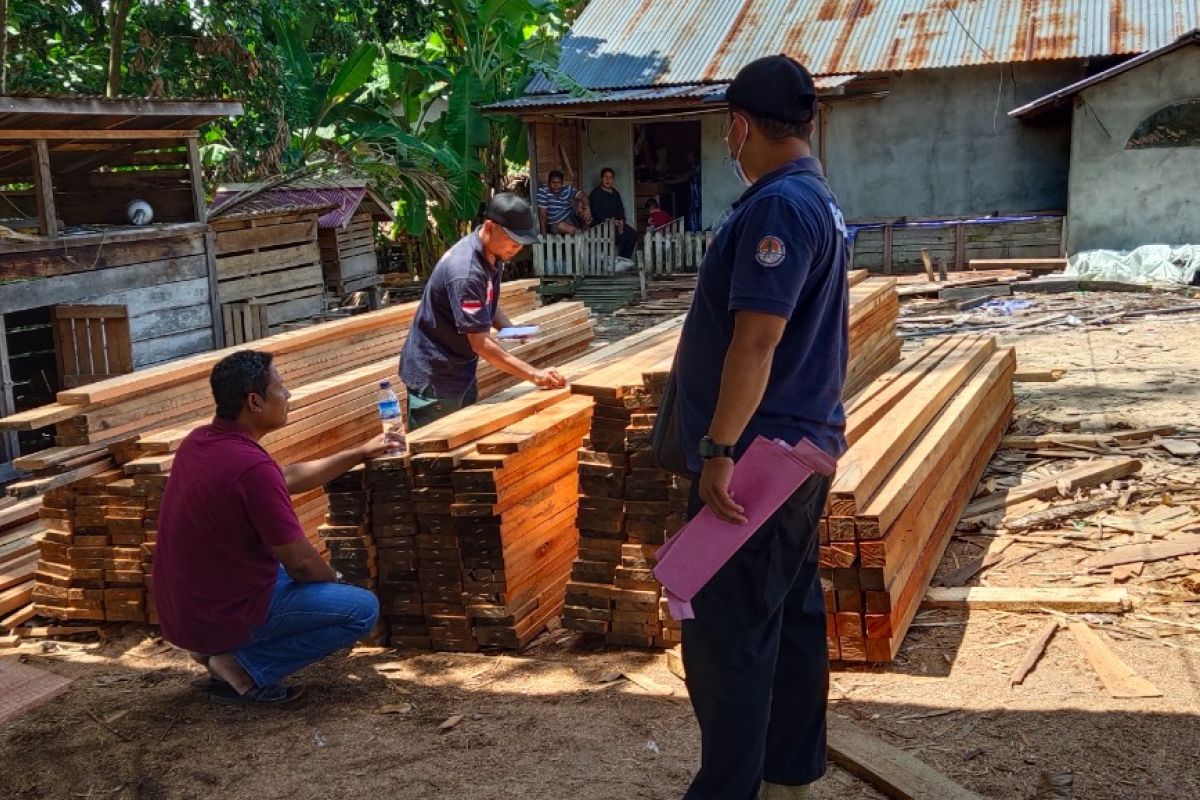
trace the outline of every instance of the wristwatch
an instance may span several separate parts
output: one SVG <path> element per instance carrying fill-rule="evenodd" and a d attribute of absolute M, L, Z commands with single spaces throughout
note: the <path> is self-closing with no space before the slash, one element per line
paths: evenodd
<path fill-rule="evenodd" d="M 698 449 L 700 459 L 706 461 L 715 458 L 726 458 L 733 459 L 735 447 L 734 445 L 724 445 L 715 443 L 710 436 L 705 436 L 700 440 Z"/>

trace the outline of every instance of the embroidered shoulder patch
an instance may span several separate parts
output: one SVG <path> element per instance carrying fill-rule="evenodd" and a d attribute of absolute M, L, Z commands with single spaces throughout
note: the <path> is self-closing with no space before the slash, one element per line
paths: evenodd
<path fill-rule="evenodd" d="M 784 243 L 779 237 L 772 235 L 767 235 L 760 240 L 756 248 L 756 259 L 761 266 L 769 268 L 777 266 L 783 261 L 786 254 L 786 249 Z"/>

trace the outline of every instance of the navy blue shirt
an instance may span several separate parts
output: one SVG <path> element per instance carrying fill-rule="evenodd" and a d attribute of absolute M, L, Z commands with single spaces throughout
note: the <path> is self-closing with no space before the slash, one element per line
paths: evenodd
<path fill-rule="evenodd" d="M 477 230 L 461 239 L 444 254 L 435 267 L 426 285 L 400 359 L 400 375 L 406 386 L 427 395 L 445 398 L 461 396 L 475 383 L 478 358 L 466 334 L 489 332 L 493 326 L 493 319 L 498 307 L 503 264 L 488 265 Z"/>
<path fill-rule="evenodd" d="M 698 453 L 698 441 L 708 433 L 719 395 L 723 364 L 734 331 L 734 311 L 749 310 L 779 316 L 789 320 L 775 352 L 765 395 L 737 445 L 738 457 L 758 435 L 794 443 L 805 437 L 830 455 L 840 456 L 846 448 L 842 394 L 848 356 L 848 246 L 843 216 L 815 158 L 800 158 L 759 179 L 734 204 L 732 213 L 716 233 L 700 268 L 696 295 L 683 327 L 676 366 L 680 432 L 690 468 L 699 473 L 702 466 Z"/>

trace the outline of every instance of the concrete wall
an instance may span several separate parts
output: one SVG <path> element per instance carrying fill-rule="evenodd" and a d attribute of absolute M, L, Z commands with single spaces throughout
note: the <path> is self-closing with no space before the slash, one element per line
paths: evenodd
<path fill-rule="evenodd" d="M 601 170 L 605 167 L 611 167 L 615 172 L 614 185 L 621 195 L 629 219 L 635 218 L 634 201 L 632 122 L 622 120 L 586 120 L 583 133 L 579 188 L 590 193 L 599 183 Z"/>
<path fill-rule="evenodd" d="M 1070 172 L 1070 201 L 1068 219 L 1068 252 L 1096 249 L 1130 250 L 1145 244 L 1200 244 L 1200 146 L 1125 150 L 1126 143 L 1141 120 L 1173 101 L 1200 96 L 1200 46 L 1179 49 L 1085 90 L 1075 101 Z"/>
<path fill-rule="evenodd" d="M 1038 62 L 1011 65 L 957 68 L 905 73 L 891 79 L 885 98 L 855 100 L 829 99 L 826 110 L 823 163 L 847 218 L 946 217 L 987 213 L 1062 209 L 1066 207 L 1071 128 L 1066 120 L 1033 126 L 1007 117 L 1009 110 L 1083 77 L 1081 62 Z"/>
<path fill-rule="evenodd" d="M 737 199 L 744 190 L 727 164 L 728 148 L 724 138 L 729 128 L 729 118 L 727 113 L 712 113 L 701 117 L 701 146 L 702 150 L 701 179 L 702 203 L 702 223 L 706 229 L 712 227 L 729 209 L 733 201 Z"/>

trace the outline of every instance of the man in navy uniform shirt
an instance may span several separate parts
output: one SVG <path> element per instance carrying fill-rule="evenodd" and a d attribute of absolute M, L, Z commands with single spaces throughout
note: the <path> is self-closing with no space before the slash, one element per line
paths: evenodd
<path fill-rule="evenodd" d="M 809 145 L 816 114 L 816 89 L 809 72 L 788 57 L 774 56 L 753 61 L 739 72 L 725 94 L 730 113 L 728 140 L 732 168 L 746 186 L 701 264 L 696 296 L 683 328 L 675 372 L 679 444 L 698 480 L 693 482 L 692 515 L 705 505 L 724 520 L 745 524 L 744 510 L 727 490 L 735 462 L 757 435 L 794 444 L 804 437 L 836 458 L 845 450 L 842 392 L 848 354 L 848 248 L 843 217 Z M 818 526 L 830 478 L 814 474 L 747 542 L 693 599 L 695 618 L 682 623 L 683 653 L 690 695 L 703 737 L 701 766 L 686 796 L 687 800 L 741 800 L 809 797 L 809 785 L 825 772 L 825 721 L 828 675 L 823 598 L 818 575 Z"/>
<path fill-rule="evenodd" d="M 400 373 L 409 395 L 408 429 L 413 430 L 475 402 L 477 398 L 476 369 L 480 357 L 502 371 L 531 382 L 542 388 L 560 388 L 566 383 L 558 371 L 538 369 L 504 350 L 489 332 L 512 326 L 499 306 L 501 276 L 505 263 L 515 257 L 524 245 L 539 241 L 534 216 L 529 204 L 512 193 L 495 194 L 487 206 L 484 223 L 450 248 L 437 263 L 425 288 L 401 356 Z"/>

